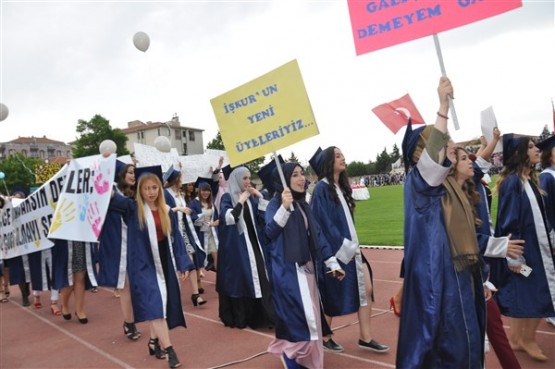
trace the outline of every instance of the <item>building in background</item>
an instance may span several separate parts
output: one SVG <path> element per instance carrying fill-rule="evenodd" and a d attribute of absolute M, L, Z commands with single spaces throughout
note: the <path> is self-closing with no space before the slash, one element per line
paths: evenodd
<path fill-rule="evenodd" d="M 138 120 L 132 121 L 128 123 L 128 128 L 122 129 L 128 138 L 126 149 L 133 154 L 134 150 L 134 143 L 138 143 L 151 146 L 154 146 L 155 139 L 159 136 L 166 136 L 170 141 L 172 148 L 176 148 L 180 155 L 204 154 L 203 133 L 203 129 L 194 128 L 181 126 L 178 116 L 175 113 L 171 120 L 166 122 L 143 122 Z"/>
<path fill-rule="evenodd" d="M 0 161 L 6 160 L 10 156 L 19 153 L 26 157 L 40 159 L 44 161 L 57 161 L 65 163 L 68 160 L 72 158 L 71 150 L 71 146 L 63 142 L 50 139 L 45 136 L 41 137 L 20 137 L 11 141 L 0 143 Z"/>

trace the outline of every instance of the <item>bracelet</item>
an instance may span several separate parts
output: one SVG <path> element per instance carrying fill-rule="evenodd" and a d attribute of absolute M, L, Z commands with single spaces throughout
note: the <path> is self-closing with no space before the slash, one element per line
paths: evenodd
<path fill-rule="evenodd" d="M 449 117 L 445 115 L 441 114 L 438 110 L 437 114 L 438 116 L 447 120 L 448 118 L 449 120 Z"/>

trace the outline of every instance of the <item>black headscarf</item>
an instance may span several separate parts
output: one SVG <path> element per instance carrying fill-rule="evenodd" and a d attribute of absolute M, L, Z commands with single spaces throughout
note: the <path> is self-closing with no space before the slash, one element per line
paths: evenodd
<path fill-rule="evenodd" d="M 308 204 L 306 201 L 306 189 L 302 192 L 298 192 L 291 190 L 291 179 L 293 172 L 296 167 L 302 168 L 298 163 L 290 162 L 282 165 L 283 174 L 287 185 L 290 189 L 294 200 L 293 204 L 294 210 L 291 214 L 283 231 L 284 235 L 284 248 L 285 262 L 290 263 L 296 262 L 300 265 L 303 265 L 310 260 L 316 260 L 316 255 L 315 238 L 317 234 L 314 221 Z M 281 203 L 281 195 L 283 191 L 283 186 L 277 169 L 275 169 L 273 174 L 274 182 L 274 186 L 279 203 Z M 305 218 L 303 214 L 304 212 L 308 226 L 305 223 Z"/>

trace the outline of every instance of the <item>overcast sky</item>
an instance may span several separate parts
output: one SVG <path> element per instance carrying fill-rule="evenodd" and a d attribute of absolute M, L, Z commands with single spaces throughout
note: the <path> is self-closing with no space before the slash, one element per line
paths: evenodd
<path fill-rule="evenodd" d="M 403 130 L 394 136 L 370 110 L 376 105 L 396 99 L 408 92 L 427 123 L 433 123 L 438 106 L 436 88 L 441 73 L 431 36 L 356 57 L 346 0 L 328 1 L 285 0 L 265 1 L 174 1 L 170 2 L 92 1 L 1 1 L 1 72 L 0 101 L 9 108 L 9 117 L 0 123 L 0 142 L 10 141 L 20 136 L 43 136 L 65 142 L 75 140 L 77 121 L 99 114 L 108 119 L 113 127 L 126 128 L 129 121 L 169 121 L 175 112 L 184 126 L 204 129 L 204 144 L 216 136 L 218 126 L 209 100 L 297 58 L 321 134 L 279 151 L 286 158 L 292 151 L 303 161 L 308 160 L 317 147 L 335 145 L 342 149 L 348 162 L 373 160 L 385 147 L 389 152 L 395 143 L 400 147 Z M 553 127 L 551 101 L 555 96 L 555 13 L 553 0 L 523 2 L 523 7 L 485 20 L 439 34 L 446 70 L 455 88 L 455 107 L 462 129 L 451 132 L 457 142 L 480 136 L 480 111 L 492 105 L 501 131 L 539 135 L 546 123 Z M 150 35 L 150 47 L 145 54 L 134 47 L 132 37 L 138 30 Z"/>

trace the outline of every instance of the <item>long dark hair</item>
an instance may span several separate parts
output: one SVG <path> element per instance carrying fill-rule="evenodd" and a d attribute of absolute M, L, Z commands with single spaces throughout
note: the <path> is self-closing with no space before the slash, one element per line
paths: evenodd
<path fill-rule="evenodd" d="M 499 176 L 499 178 L 496 184 L 496 190 L 499 191 L 501 185 L 508 176 L 512 174 L 516 174 L 524 184 L 526 179 L 524 175 L 526 169 L 529 169 L 530 181 L 539 189 L 539 183 L 536 171 L 532 169 L 528 153 L 528 148 L 530 141 L 532 141 L 530 137 L 524 137 L 527 139 L 520 140 L 514 153 L 508 158 L 503 158 L 504 162 L 504 166 Z"/>
<path fill-rule="evenodd" d="M 541 165 L 543 169 L 544 169 L 548 168 L 552 166 L 552 164 L 551 162 L 553 149 L 544 149 L 541 154 Z"/>
<path fill-rule="evenodd" d="M 125 180 L 128 171 L 130 167 L 134 168 L 136 167 L 132 164 L 129 164 L 125 165 L 124 169 L 117 174 L 117 186 L 123 195 L 129 198 L 131 198 L 135 196 L 136 186 L 136 184 L 133 186 L 126 183 Z"/>
<path fill-rule="evenodd" d="M 321 172 L 318 179 L 326 178 L 328 182 L 328 188 L 332 197 L 338 205 L 340 202 L 335 189 L 334 171 L 335 151 L 337 147 L 331 146 L 322 151 L 323 159 L 323 163 Z M 343 194 L 347 203 L 353 212 L 355 207 L 355 202 L 352 196 L 352 190 L 350 186 L 346 171 L 340 173 L 337 183 Z"/>

